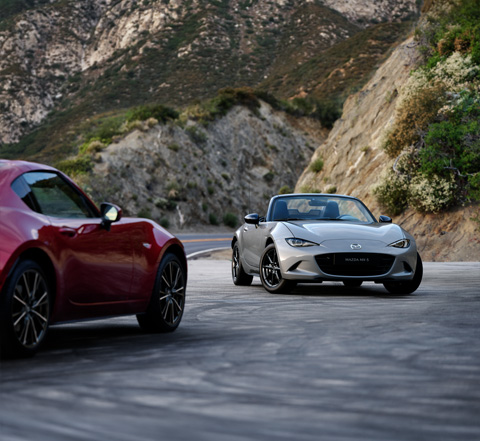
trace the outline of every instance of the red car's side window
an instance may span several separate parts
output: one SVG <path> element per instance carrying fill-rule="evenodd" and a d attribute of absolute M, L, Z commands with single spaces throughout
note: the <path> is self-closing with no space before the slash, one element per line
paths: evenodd
<path fill-rule="evenodd" d="M 23 201 L 33 210 L 49 216 L 68 218 L 91 218 L 96 217 L 96 214 L 86 199 L 71 185 L 54 172 L 27 172 L 19 178 L 12 184 L 12 188 Z"/>
<path fill-rule="evenodd" d="M 22 200 L 30 209 L 36 212 L 41 212 L 40 208 L 36 202 L 35 198 L 34 198 L 30 188 L 23 178 L 22 176 L 19 177 L 10 185 L 13 190 Z"/>

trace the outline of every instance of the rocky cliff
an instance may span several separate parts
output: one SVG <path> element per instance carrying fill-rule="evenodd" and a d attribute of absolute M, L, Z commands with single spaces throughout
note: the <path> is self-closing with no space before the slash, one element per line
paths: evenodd
<path fill-rule="evenodd" d="M 236 106 L 225 116 L 205 125 L 189 120 L 183 125 L 173 122 L 158 124 L 145 131 L 135 130 L 119 141 L 110 145 L 98 154 L 97 163 L 92 173 L 79 179 L 97 201 L 106 200 L 120 204 L 129 215 L 149 217 L 177 230 L 184 227 L 224 224 L 231 226 L 240 225 L 246 213 L 254 211 L 265 214 L 269 198 L 283 187 L 287 191 L 292 191 L 298 176 L 306 165 L 313 151 L 313 139 L 306 132 L 315 133 L 315 139 L 324 137 L 323 132 L 318 126 L 318 122 L 305 119 L 296 120 L 262 102 L 259 108 L 252 110 L 244 106 Z"/>
<path fill-rule="evenodd" d="M 366 203 L 376 216 L 387 213 L 380 207 L 373 193 L 373 189 L 379 184 L 383 174 L 392 174 L 394 161 L 386 154 L 382 147 L 386 133 L 395 121 L 395 106 L 399 92 L 420 59 L 415 43 L 410 39 L 397 47 L 388 59 L 377 71 L 371 80 L 357 93 L 349 97 L 344 106 L 342 117 L 335 124 L 326 141 L 317 148 L 308 167 L 303 172 L 296 186 L 296 191 L 319 191 L 346 194 L 358 197 Z M 480 247 L 479 204 L 465 206 L 440 214 L 422 214 L 410 209 L 393 219 L 416 236 L 422 258 L 429 261 L 453 261 L 472 260 L 476 261 L 480 259 Z M 321 157 L 324 166 L 317 172 L 313 171 L 312 165 Z"/>
<path fill-rule="evenodd" d="M 0 143 L 14 143 L 40 123 L 52 109 L 70 114 L 69 123 L 76 118 L 120 107 L 125 108 L 152 100 L 176 105 L 211 96 L 221 87 L 261 84 L 285 65 L 300 66 L 326 49 L 379 23 L 405 20 L 417 12 L 417 2 L 413 0 L 352 1 L 308 0 L 297 1 L 233 0 L 229 1 L 181 0 L 110 0 L 56 1 L 34 0 L 21 3 L 26 9 L 22 11 L 20 6 L 0 18 Z M 387 41 L 374 59 L 382 55 L 391 43 Z M 400 29 L 393 23 L 391 33 L 395 35 Z M 283 72 L 278 80 L 285 81 Z"/>

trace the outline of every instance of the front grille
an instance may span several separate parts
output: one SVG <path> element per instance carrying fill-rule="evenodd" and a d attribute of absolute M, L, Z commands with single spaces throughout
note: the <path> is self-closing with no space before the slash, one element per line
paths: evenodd
<path fill-rule="evenodd" d="M 326 274 L 338 276 L 358 276 L 365 277 L 382 275 L 388 273 L 394 263 L 395 257 L 387 254 L 367 253 L 333 253 L 329 254 L 317 255 L 315 259 L 321 270 Z"/>

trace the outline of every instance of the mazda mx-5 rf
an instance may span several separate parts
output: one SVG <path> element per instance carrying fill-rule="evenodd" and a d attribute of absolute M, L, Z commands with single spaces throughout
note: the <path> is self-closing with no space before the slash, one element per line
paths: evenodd
<path fill-rule="evenodd" d="M 173 332 L 180 323 L 184 309 L 187 278 L 187 264 L 184 250 L 180 241 L 151 220 L 135 218 L 123 218 L 121 209 L 114 204 L 102 203 L 99 209 L 73 181 L 56 169 L 43 165 L 20 161 L 0 160 L 0 348 L 2 356 L 32 356 L 44 341 L 49 325 L 61 322 L 135 313 L 140 327 L 150 332 Z"/>
<path fill-rule="evenodd" d="M 254 276 L 259 276 L 264 288 L 271 293 L 289 292 L 299 283 L 311 283 L 327 281 L 341 281 L 346 287 L 358 287 L 365 281 L 382 283 L 389 292 L 395 294 L 409 294 L 415 291 L 421 283 L 423 272 L 422 262 L 413 237 L 385 215 L 380 217 L 378 222 L 365 205 L 357 198 L 341 195 L 319 194 L 292 194 L 274 196 L 270 201 L 266 217 L 261 217 L 256 213 L 245 216 L 245 224 L 236 231 L 232 243 L 232 278 L 235 285 L 250 285 Z"/>

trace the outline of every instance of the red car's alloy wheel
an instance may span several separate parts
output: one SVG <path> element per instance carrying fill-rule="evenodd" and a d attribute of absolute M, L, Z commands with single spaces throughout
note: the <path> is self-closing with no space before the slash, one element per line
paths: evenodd
<path fill-rule="evenodd" d="M 148 332 L 172 332 L 177 328 L 182 318 L 185 305 L 186 283 L 186 269 L 175 255 L 167 253 L 162 260 L 159 267 L 156 281 L 151 300 L 146 312 L 142 314 L 137 315 L 137 319 L 141 327 Z"/>
<path fill-rule="evenodd" d="M 159 301 L 162 315 L 165 323 L 171 326 L 176 326 L 177 322 L 181 319 L 183 312 L 185 296 L 185 279 L 181 265 L 175 260 L 171 260 L 166 265 L 162 273 L 160 287 L 160 296 Z"/>
<path fill-rule="evenodd" d="M 2 349 L 4 354 L 24 356 L 32 355 L 36 352 L 46 336 L 50 314 L 50 293 L 48 283 L 40 266 L 34 261 L 26 260 L 19 263 L 13 272 L 6 286 L 2 302 L 2 313 L 1 317 L 2 333 Z"/>

